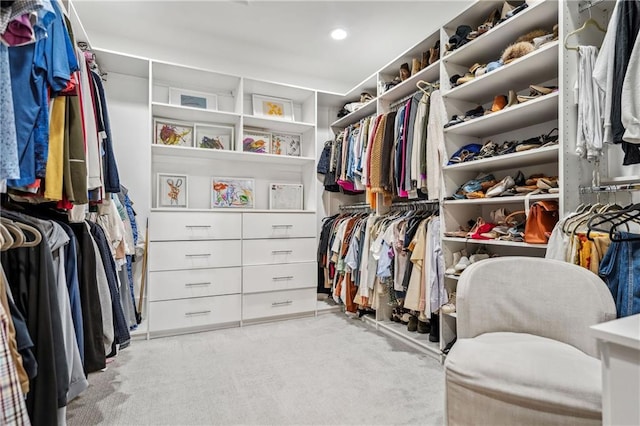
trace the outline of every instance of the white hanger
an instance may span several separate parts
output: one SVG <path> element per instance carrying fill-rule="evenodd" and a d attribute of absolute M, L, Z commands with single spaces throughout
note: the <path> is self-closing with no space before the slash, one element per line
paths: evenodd
<path fill-rule="evenodd" d="M 573 50 L 577 51 L 580 46 L 568 46 L 568 38 L 585 30 L 589 26 L 593 26 L 603 33 L 606 33 L 606 30 L 594 19 L 590 17 L 581 27 L 571 32 L 565 37 L 565 41 L 564 45 L 567 50 Z"/>

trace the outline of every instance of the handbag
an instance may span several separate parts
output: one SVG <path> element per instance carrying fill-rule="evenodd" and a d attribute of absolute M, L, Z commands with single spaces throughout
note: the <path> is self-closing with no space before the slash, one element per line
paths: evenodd
<path fill-rule="evenodd" d="M 535 244 L 546 244 L 555 226 L 559 219 L 559 206 L 557 201 L 537 201 L 531 205 L 527 217 L 525 227 L 524 239 L 526 243 Z"/>

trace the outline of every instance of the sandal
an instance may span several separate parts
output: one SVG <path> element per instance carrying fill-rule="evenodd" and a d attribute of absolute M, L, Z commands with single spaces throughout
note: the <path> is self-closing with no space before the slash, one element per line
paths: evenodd
<path fill-rule="evenodd" d="M 480 159 L 493 157 L 499 154 L 497 152 L 498 145 L 490 140 L 485 143 L 480 151 L 475 157 L 474 159 Z"/>

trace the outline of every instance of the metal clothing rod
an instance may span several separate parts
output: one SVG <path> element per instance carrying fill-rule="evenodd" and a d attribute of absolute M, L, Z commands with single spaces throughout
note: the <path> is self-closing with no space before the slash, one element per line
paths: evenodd
<path fill-rule="evenodd" d="M 396 107 L 400 106 L 404 103 L 410 99 L 415 95 L 419 93 L 423 93 L 419 90 L 416 90 L 416 91 L 404 97 L 399 100 L 394 102 L 395 103 L 390 104 L 389 108 L 392 109 L 396 108 Z"/>
<path fill-rule="evenodd" d="M 586 187 L 580 187 L 580 193 L 583 194 L 599 193 L 604 192 L 615 192 L 636 191 L 640 191 L 640 183 L 636 183 L 632 184 L 606 185 Z"/>
<path fill-rule="evenodd" d="M 342 205 L 338 208 L 342 211 L 353 210 L 370 210 L 370 205 L 367 203 L 356 203 L 358 204 L 346 205 Z"/>
<path fill-rule="evenodd" d="M 578 6 L 579 12 L 582 12 L 591 8 L 604 1 L 606 0 L 583 0 L 578 2 Z"/>
<path fill-rule="evenodd" d="M 438 209 L 439 205 L 439 200 L 422 200 L 406 201 L 392 203 L 389 208 L 393 210 L 434 210 Z"/>

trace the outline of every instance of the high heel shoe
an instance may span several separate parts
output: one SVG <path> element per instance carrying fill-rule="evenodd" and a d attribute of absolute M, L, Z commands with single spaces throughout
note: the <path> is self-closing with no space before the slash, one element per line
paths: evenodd
<path fill-rule="evenodd" d="M 509 90 L 508 98 L 508 102 L 506 107 L 510 107 L 519 103 L 517 93 L 513 90 Z"/>

